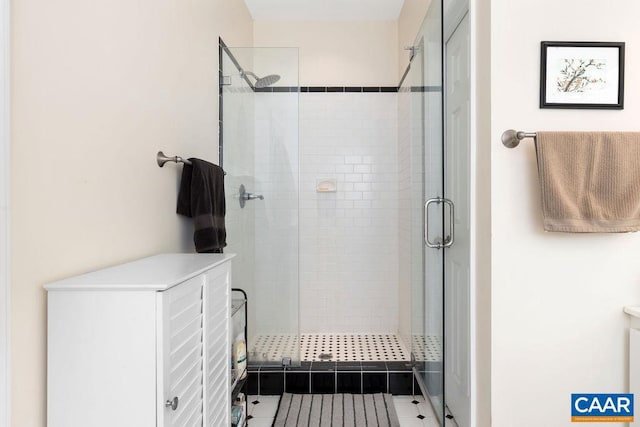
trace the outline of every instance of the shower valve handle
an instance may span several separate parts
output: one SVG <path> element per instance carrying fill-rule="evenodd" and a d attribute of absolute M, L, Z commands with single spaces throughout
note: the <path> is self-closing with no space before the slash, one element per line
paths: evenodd
<path fill-rule="evenodd" d="M 264 196 L 262 195 L 258 195 L 251 193 L 245 193 L 245 200 L 253 200 L 257 199 L 264 200 Z"/>
<path fill-rule="evenodd" d="M 248 192 L 246 190 L 244 185 L 241 185 L 239 189 L 239 199 L 240 207 L 244 209 L 246 201 L 251 200 L 255 200 L 257 199 L 264 200 L 264 196 Z"/>

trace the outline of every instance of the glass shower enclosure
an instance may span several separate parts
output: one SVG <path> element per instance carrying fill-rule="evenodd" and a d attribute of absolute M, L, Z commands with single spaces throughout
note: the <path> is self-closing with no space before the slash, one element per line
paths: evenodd
<path fill-rule="evenodd" d="M 237 254 L 232 263 L 233 286 L 242 289 L 248 294 L 248 331 L 247 342 L 249 364 L 272 365 L 300 364 L 298 260 L 298 201 L 299 197 L 298 142 L 298 48 L 242 48 L 227 47 L 220 39 L 220 124 L 220 163 L 225 171 L 227 246 L 224 251 Z"/>
<path fill-rule="evenodd" d="M 411 240 L 410 244 L 412 296 L 411 353 L 415 376 L 424 396 L 428 398 L 441 425 L 445 425 L 446 414 L 444 369 L 445 315 L 444 287 L 445 279 L 445 249 L 453 244 L 453 230 L 451 220 L 453 216 L 453 206 L 450 200 L 446 199 L 444 183 L 445 179 L 443 66 L 443 12 L 441 0 L 431 2 L 424 21 L 415 40 L 409 70 L 399 90 L 403 96 L 408 96 L 409 107 L 410 139 Z"/>

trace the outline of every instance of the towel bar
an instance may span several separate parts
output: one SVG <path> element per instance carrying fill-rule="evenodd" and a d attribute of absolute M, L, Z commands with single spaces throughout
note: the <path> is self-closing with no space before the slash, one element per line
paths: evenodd
<path fill-rule="evenodd" d="M 525 138 L 536 138 L 537 134 L 534 132 L 528 132 L 518 131 L 511 129 L 505 131 L 502 135 L 501 139 L 503 144 L 508 148 L 514 148 L 518 146 L 520 141 Z"/>
<path fill-rule="evenodd" d="M 169 157 L 165 155 L 161 150 L 157 154 L 157 163 L 159 167 L 163 167 L 166 162 L 168 162 L 183 163 L 188 165 L 192 165 L 192 162 L 179 156 Z M 227 175 L 226 170 L 224 173 L 225 177 Z"/>
<path fill-rule="evenodd" d="M 163 167 L 166 162 L 168 162 L 172 161 L 176 163 L 180 163 L 181 162 L 186 164 L 191 165 L 191 162 L 179 156 L 169 157 L 165 155 L 161 150 L 157 154 L 157 163 L 159 167 Z"/>

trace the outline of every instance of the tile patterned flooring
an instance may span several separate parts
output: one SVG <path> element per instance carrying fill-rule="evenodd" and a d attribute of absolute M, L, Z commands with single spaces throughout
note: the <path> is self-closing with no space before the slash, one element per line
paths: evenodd
<path fill-rule="evenodd" d="M 300 338 L 300 353 L 301 361 L 365 361 L 369 362 L 386 361 L 405 361 L 410 360 L 410 352 L 396 334 L 302 334 Z M 257 335 L 249 346 L 250 352 L 250 361 L 278 361 L 284 356 L 289 356 L 296 360 L 298 345 L 298 335 L 277 335 Z M 432 361 L 441 361 L 441 342 L 439 338 L 434 336 L 421 337 L 415 336 L 413 340 L 413 350 L 417 360 Z"/>
<path fill-rule="evenodd" d="M 439 427 L 436 417 L 429 403 L 425 402 L 424 397 L 402 396 L 393 396 L 394 403 L 397 411 L 400 422 L 400 427 Z M 280 396 L 248 396 L 248 414 L 253 417 L 249 421 L 249 427 L 271 427 L 278 407 Z M 411 403 L 415 400 L 418 404 Z M 420 415 L 425 418 L 419 418 Z M 252 402 L 260 402 L 255 404 Z"/>
<path fill-rule="evenodd" d="M 389 334 L 302 334 L 300 340 L 301 362 L 361 362 L 396 362 L 410 360 L 410 353 L 398 336 Z M 401 427 L 440 427 L 430 404 L 421 397 L 406 395 L 397 395 L 393 396 Z M 250 361 L 279 361 L 283 355 L 297 355 L 299 341 L 297 335 L 258 335 L 249 347 L 251 349 Z M 249 427 L 271 427 L 275 416 L 280 396 L 267 396 L 249 395 L 248 400 L 248 414 L 252 417 L 249 422 Z M 441 362 L 441 340 L 433 335 L 427 337 L 413 337 L 413 350 L 417 359 L 429 362 Z M 447 427 L 456 423 L 447 421 Z M 331 357 L 320 357 L 321 353 Z"/>

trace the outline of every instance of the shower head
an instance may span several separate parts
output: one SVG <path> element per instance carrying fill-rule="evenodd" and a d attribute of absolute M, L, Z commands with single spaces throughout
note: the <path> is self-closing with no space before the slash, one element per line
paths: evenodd
<path fill-rule="evenodd" d="M 260 78 L 254 73 L 250 71 L 243 71 L 242 74 L 245 75 L 249 75 L 255 78 L 255 82 L 254 86 L 257 88 L 264 88 L 270 86 L 274 84 L 280 80 L 280 75 L 273 74 Z"/>
<path fill-rule="evenodd" d="M 256 89 L 257 88 L 262 88 L 270 86 L 274 84 L 278 81 L 280 80 L 280 76 L 275 74 L 272 75 L 268 75 L 264 77 L 257 80 L 255 84 Z"/>

